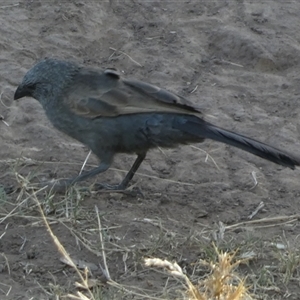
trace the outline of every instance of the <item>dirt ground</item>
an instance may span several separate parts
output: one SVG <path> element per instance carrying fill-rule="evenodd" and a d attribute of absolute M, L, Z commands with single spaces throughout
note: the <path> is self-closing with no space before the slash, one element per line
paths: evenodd
<path fill-rule="evenodd" d="M 0 113 L 2 120 L 0 124 L 0 185 L 20 187 L 10 195 L 1 194 L 0 218 L 0 299 L 62 299 L 69 293 L 76 293 L 75 282 L 78 278 L 74 270 L 61 262 L 59 253 L 43 223 L 32 192 L 28 188 L 32 182 L 77 175 L 89 151 L 85 147 L 55 130 L 46 118 L 39 102 L 29 98 L 14 103 L 13 94 L 26 71 L 41 58 L 52 57 L 73 60 L 86 65 L 117 68 L 127 76 L 141 79 L 166 88 L 188 98 L 201 107 L 208 120 L 218 125 L 260 140 L 300 156 L 299 96 L 300 92 L 300 1 L 135 1 L 83 1 L 79 0 L 61 1 L 12 1 L 2 0 L 0 6 L 1 33 L 0 38 Z M 101 278 L 99 264 L 103 264 L 95 206 L 99 207 L 108 266 L 112 279 L 127 288 L 112 291 L 108 286 L 101 287 L 102 299 L 147 299 L 149 295 L 163 299 L 175 297 L 177 281 L 171 278 L 167 289 L 167 274 L 144 267 L 142 257 L 158 257 L 177 261 L 194 280 L 204 275 L 204 269 L 192 267 L 200 258 L 209 259 L 213 256 L 212 239 L 223 250 L 239 250 L 239 257 L 251 252 L 251 261 L 239 268 L 240 273 L 248 276 L 250 289 L 258 299 L 300 299 L 299 274 L 300 250 L 298 214 L 300 209 L 299 170 L 286 169 L 228 146 L 207 140 L 204 144 L 151 151 L 131 183 L 143 190 L 144 198 L 114 193 L 82 193 L 76 188 L 65 194 L 48 195 L 42 191 L 36 194 L 54 232 L 72 257 L 94 264 L 92 278 Z M 94 180 L 118 183 L 136 158 L 128 155 L 117 155 L 112 169 Z M 249 224 L 249 217 L 262 201 L 264 205 L 253 218 L 258 223 Z M 97 159 L 91 156 L 85 169 L 97 166 Z M 268 223 L 258 221 L 267 217 Z M 132 294 L 124 290 L 136 290 Z M 227 229 L 221 234 L 223 226 Z"/>

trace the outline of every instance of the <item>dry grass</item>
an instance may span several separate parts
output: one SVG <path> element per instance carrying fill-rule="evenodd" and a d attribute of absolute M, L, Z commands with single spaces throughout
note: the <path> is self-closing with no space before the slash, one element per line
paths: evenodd
<path fill-rule="evenodd" d="M 197 231 L 176 231 L 171 220 L 149 219 L 134 219 L 131 223 L 146 228 L 138 246 L 126 241 L 126 232 L 122 231 L 124 223 L 111 221 L 107 212 L 100 212 L 97 206 L 91 211 L 84 206 L 83 199 L 87 196 L 75 187 L 62 196 L 57 196 L 43 190 L 34 190 L 30 180 L 35 176 L 22 177 L 17 169 L 24 167 L 15 163 L 13 170 L 20 187 L 18 193 L 14 195 L 14 202 L 9 202 L 5 194 L 1 192 L 0 224 L 7 224 L 13 219 L 19 218 L 27 220 L 33 229 L 44 223 L 61 256 L 61 262 L 75 270 L 77 279 L 73 281 L 72 289 L 65 282 L 53 280 L 46 285 L 39 282 L 37 286 L 51 299 L 87 299 L 91 300 L 110 299 L 179 299 L 198 300 L 217 299 L 221 300 L 246 299 L 275 299 L 286 288 L 286 296 L 288 296 L 288 287 L 299 283 L 300 253 L 295 242 L 291 244 L 283 234 L 270 239 L 258 240 L 253 233 L 271 228 L 290 228 L 298 223 L 299 215 L 281 216 L 226 225 L 220 222 L 213 226 L 204 226 Z M 70 257 L 59 237 L 52 230 L 53 225 L 65 228 L 85 253 L 99 258 L 101 275 L 95 276 L 90 263 L 76 258 Z M 186 264 L 180 259 L 183 248 L 193 257 L 194 252 L 198 253 L 195 259 Z M 5 268 L 11 273 L 11 263 L 7 254 L 3 253 Z M 9 285 L 5 291 L 8 296 L 13 287 Z M 136 280 L 140 275 L 143 279 L 140 283 Z M 0 236 L 0 241 L 6 233 L 6 229 Z M 242 232 L 240 238 L 235 232 Z M 115 265 L 122 263 L 120 267 L 116 269 Z M 160 271 L 162 267 L 165 271 Z"/>
<path fill-rule="evenodd" d="M 245 284 L 245 279 L 242 279 L 232 271 L 243 261 L 239 260 L 233 263 L 234 254 L 225 253 L 219 252 L 217 248 L 215 248 L 218 258 L 218 262 L 214 263 L 211 262 L 201 261 L 202 265 L 207 265 L 211 268 L 211 273 L 197 283 L 197 285 L 193 284 L 177 263 L 172 263 L 168 261 L 155 258 L 153 259 L 145 259 L 146 266 L 166 269 L 170 274 L 184 280 L 186 287 L 188 300 L 211 300 L 215 299 L 224 300 L 243 300 L 252 299 L 248 293 Z"/>

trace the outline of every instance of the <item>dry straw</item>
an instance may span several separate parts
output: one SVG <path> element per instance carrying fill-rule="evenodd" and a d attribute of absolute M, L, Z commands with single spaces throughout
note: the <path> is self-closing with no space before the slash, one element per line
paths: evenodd
<path fill-rule="evenodd" d="M 198 284 L 194 285 L 176 262 L 172 263 L 166 260 L 162 260 L 157 258 L 149 258 L 145 259 L 145 265 L 151 267 L 164 268 L 171 274 L 176 277 L 184 280 L 187 287 L 186 295 L 188 300 L 248 300 L 253 299 L 248 293 L 245 284 L 245 279 L 240 278 L 233 270 L 244 260 L 238 260 L 233 262 L 236 252 L 232 253 L 220 252 L 215 247 L 218 257 L 218 261 L 215 263 L 208 263 L 204 261 L 201 261 L 202 264 L 210 267 L 211 273 L 204 279 L 198 282 Z"/>

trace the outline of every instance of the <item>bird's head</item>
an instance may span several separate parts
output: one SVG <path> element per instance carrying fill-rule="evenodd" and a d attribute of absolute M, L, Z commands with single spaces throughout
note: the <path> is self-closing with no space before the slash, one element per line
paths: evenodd
<path fill-rule="evenodd" d="M 49 97 L 58 96 L 57 93 L 69 82 L 75 71 L 79 68 L 74 64 L 69 62 L 53 59 L 44 59 L 32 67 L 25 75 L 21 83 L 15 92 L 14 97 L 14 101 L 24 97 L 32 97 L 41 102 L 46 101 Z"/>

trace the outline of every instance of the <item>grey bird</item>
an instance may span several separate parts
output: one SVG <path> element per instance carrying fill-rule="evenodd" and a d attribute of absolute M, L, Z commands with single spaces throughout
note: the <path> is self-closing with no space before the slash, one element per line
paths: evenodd
<path fill-rule="evenodd" d="M 54 127 L 89 147 L 100 160 L 99 166 L 76 177 L 58 183 L 66 187 L 107 170 L 111 165 L 116 153 L 135 153 L 137 157 L 133 165 L 123 180 L 118 185 L 110 186 L 106 184 L 99 185 L 108 189 L 122 190 L 126 188 L 145 157 L 149 149 L 157 147 L 175 147 L 180 144 L 198 143 L 203 141 L 207 138 L 233 146 L 280 165 L 293 169 L 300 164 L 300 159 L 286 152 L 242 135 L 216 126 L 204 120 L 203 115 L 199 109 L 185 98 L 153 85 L 139 80 L 123 78 L 116 69 L 100 69 L 84 67 L 71 62 L 53 59 L 44 59 L 31 68 L 26 74 L 15 92 L 14 99 L 16 100 L 26 96 L 35 98 L 41 104 Z"/>

